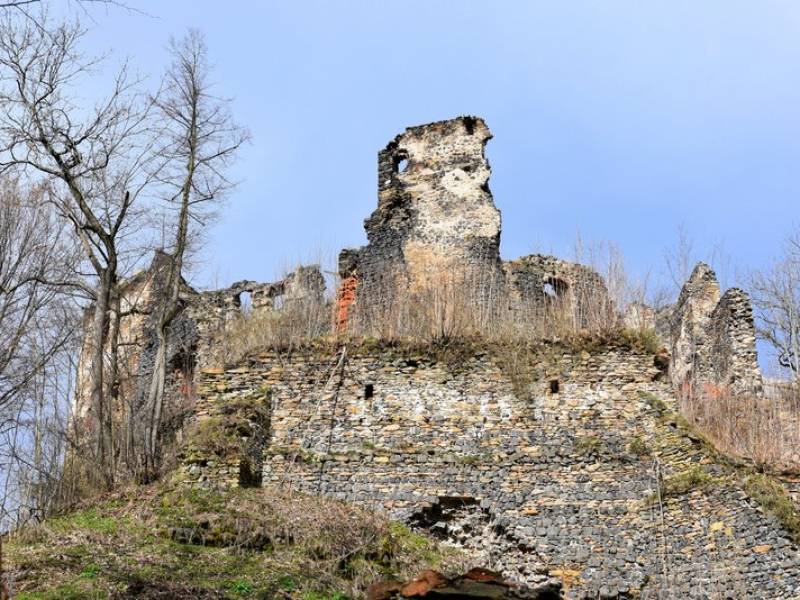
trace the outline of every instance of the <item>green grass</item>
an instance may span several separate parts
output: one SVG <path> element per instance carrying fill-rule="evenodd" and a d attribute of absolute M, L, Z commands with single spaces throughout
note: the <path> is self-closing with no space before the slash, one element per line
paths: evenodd
<path fill-rule="evenodd" d="M 651 454 L 651 450 L 647 444 L 642 438 L 638 436 L 634 436 L 628 444 L 628 450 L 633 454 L 640 457 L 644 457 Z"/>
<path fill-rule="evenodd" d="M 661 499 L 664 500 L 671 497 L 679 497 L 687 494 L 695 490 L 702 490 L 710 488 L 722 481 L 712 476 L 702 467 L 698 465 L 693 465 L 687 470 L 667 476 L 663 480 L 660 492 Z M 647 500 L 647 504 L 652 504 L 658 501 L 659 497 L 659 493 L 652 493 Z"/>
<path fill-rule="evenodd" d="M 763 508 L 766 513 L 771 515 L 777 519 L 785 529 L 791 533 L 794 539 L 800 541 L 800 512 L 782 484 L 766 474 L 754 473 L 745 476 L 743 483 L 745 491 Z"/>
<path fill-rule="evenodd" d="M 239 489 L 215 491 L 163 486 L 131 489 L 14 533 L 3 548 L 19 600 L 101 599 L 126 596 L 206 598 L 281 598 L 301 600 L 345 600 L 362 596 L 367 586 L 379 578 L 407 579 L 422 569 L 441 564 L 453 551 L 441 549 L 437 543 L 398 524 L 383 521 L 380 517 L 334 501 L 261 489 Z"/>
<path fill-rule="evenodd" d="M 600 437 L 595 435 L 588 435 L 590 436 L 577 437 L 575 444 L 576 450 L 579 455 L 586 456 L 597 453 L 602 449 L 602 443 Z"/>

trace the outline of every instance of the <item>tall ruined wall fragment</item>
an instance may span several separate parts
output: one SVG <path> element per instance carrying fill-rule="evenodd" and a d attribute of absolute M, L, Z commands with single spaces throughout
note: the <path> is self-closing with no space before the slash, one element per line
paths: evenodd
<path fill-rule="evenodd" d="M 741 289 L 733 288 L 726 291 L 711 316 L 708 333 L 709 343 L 708 370 L 716 380 L 724 383 L 734 394 L 760 392 L 763 387 L 762 377 L 758 364 L 756 345 L 756 338 L 752 306 L 749 296 Z"/>
<path fill-rule="evenodd" d="M 484 314 L 511 308 L 546 308 L 557 303 L 576 315 L 576 323 L 583 323 L 596 305 L 610 306 L 605 284 L 599 275 L 587 267 L 544 255 L 535 255 L 503 263 L 499 253 L 501 218 L 489 188 L 490 167 L 485 155 L 485 146 L 492 136 L 484 121 L 476 116 L 459 118 L 409 128 L 389 143 L 378 155 L 378 207 L 365 222 L 368 244 L 362 248 L 342 250 L 339 257 L 340 293 L 336 320 L 341 330 L 353 316 L 370 323 L 391 320 L 391 309 L 404 301 L 451 303 L 460 302 L 480 307 Z"/>
<path fill-rule="evenodd" d="M 499 247 L 501 224 L 500 212 L 495 206 L 488 185 L 490 169 L 484 150 L 491 133 L 482 119 L 471 117 L 459 118 L 409 128 L 388 144 L 378 155 L 378 207 L 364 223 L 369 244 L 357 250 L 344 250 L 340 256 L 339 272 L 342 278 L 357 277 L 361 308 L 389 304 L 399 295 L 411 294 L 431 286 L 466 284 L 469 292 L 478 295 L 501 280 Z"/>
<path fill-rule="evenodd" d="M 757 358 L 755 330 L 751 302 L 746 293 L 738 288 L 731 288 L 720 298 L 720 288 L 713 270 L 702 261 L 695 268 L 682 290 L 672 314 L 670 335 L 671 349 L 670 373 L 674 387 L 687 393 L 704 385 L 710 385 L 735 393 L 760 393 L 763 385 Z"/>

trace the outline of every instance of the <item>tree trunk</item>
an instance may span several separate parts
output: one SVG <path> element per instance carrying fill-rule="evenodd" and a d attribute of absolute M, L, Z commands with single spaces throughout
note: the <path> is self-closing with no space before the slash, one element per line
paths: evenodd
<path fill-rule="evenodd" d="M 164 391 L 166 380 L 166 358 L 167 342 L 166 329 L 160 322 L 156 333 L 157 339 L 157 349 L 154 362 L 148 397 L 147 407 L 151 407 L 150 418 L 145 431 L 145 476 L 148 481 L 157 476 L 159 460 L 159 439 L 161 418 L 164 400 Z"/>
<path fill-rule="evenodd" d="M 89 347 L 91 354 L 90 365 L 90 399 L 97 425 L 96 442 L 96 457 L 105 485 L 110 488 L 113 483 L 109 476 L 108 465 L 109 446 L 110 436 L 107 430 L 107 407 L 105 397 L 104 374 L 105 370 L 104 359 L 109 321 L 110 279 L 109 273 L 107 269 L 101 275 L 98 285 L 97 295 L 91 327 L 89 334 Z"/>
<path fill-rule="evenodd" d="M 114 281 L 109 295 L 110 299 L 109 308 L 109 327 L 107 339 L 108 355 L 107 372 L 105 376 L 106 389 L 105 393 L 106 403 L 106 422 L 104 428 L 108 437 L 109 461 L 107 465 L 112 477 L 112 484 L 117 474 L 119 448 L 114 429 L 114 411 L 118 404 L 120 398 L 119 355 L 119 340 L 121 320 L 121 309 L 118 285 Z"/>

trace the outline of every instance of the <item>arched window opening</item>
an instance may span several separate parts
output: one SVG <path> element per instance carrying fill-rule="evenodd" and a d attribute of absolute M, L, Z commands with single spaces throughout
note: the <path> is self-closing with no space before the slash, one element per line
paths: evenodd
<path fill-rule="evenodd" d="M 248 291 L 244 291 L 239 294 L 238 298 L 238 302 L 239 308 L 243 315 L 248 315 L 252 310 L 252 294 Z"/>
<path fill-rule="evenodd" d="M 559 278 L 552 277 L 545 280 L 543 287 L 543 292 L 548 299 L 555 300 L 562 299 L 568 291 L 569 287 L 567 283 Z"/>
<path fill-rule="evenodd" d="M 405 173 L 409 166 L 409 159 L 407 153 L 403 150 L 399 150 L 393 158 L 393 162 L 394 170 L 395 174 L 401 173 Z"/>

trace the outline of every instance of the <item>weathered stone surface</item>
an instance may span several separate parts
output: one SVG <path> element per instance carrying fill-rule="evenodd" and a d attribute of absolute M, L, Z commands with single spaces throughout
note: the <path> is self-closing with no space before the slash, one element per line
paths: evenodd
<path fill-rule="evenodd" d="M 477 350 L 453 365 L 421 352 L 389 348 L 348 348 L 346 359 L 313 351 L 262 355 L 241 372 L 205 373 L 198 379 L 198 412 L 210 413 L 265 385 L 271 391 L 269 442 L 264 451 L 263 481 L 377 508 L 468 552 L 478 564 L 500 571 L 506 578 L 534 588 L 556 578 L 562 581 L 566 598 L 657 596 L 668 589 L 683 598 L 720 592 L 721 597 L 792 598 L 800 586 L 800 556 L 788 533 L 756 507 L 735 478 L 713 463 L 695 438 L 682 432 L 664 413 L 678 410 L 671 384 L 662 380 L 653 355 L 613 346 L 579 353 L 557 346 L 545 346 L 512 370 L 503 355 Z M 714 483 L 666 498 L 662 515 L 651 502 L 659 477 L 670 478 L 698 465 L 715 477 Z M 179 479 L 188 485 L 208 486 L 237 479 L 234 463 L 222 478 L 217 467 L 196 461 L 181 468 Z M 558 391 L 553 393 L 552 378 L 559 380 Z M 664 581 L 665 558 L 669 576 Z"/>
<path fill-rule="evenodd" d="M 359 249 L 344 249 L 339 256 L 339 275 L 344 282 L 339 303 L 339 328 L 346 327 L 347 320 L 355 315 L 364 321 L 379 318 L 400 298 L 425 290 L 449 286 L 462 288 L 463 297 L 480 301 L 490 297 L 493 308 L 509 305 L 516 308 L 546 307 L 557 301 L 573 313 L 579 325 L 585 323 L 593 311 L 602 310 L 610 303 L 603 279 L 590 268 L 548 256 L 534 255 L 503 263 L 499 253 L 501 218 L 489 188 L 490 167 L 485 156 L 485 145 L 492 136 L 484 121 L 475 117 L 461 117 L 409 128 L 393 140 L 378 155 L 378 207 L 364 223 L 369 244 Z"/>
<path fill-rule="evenodd" d="M 325 292 L 325 282 L 319 266 L 300 266 L 281 281 L 270 283 L 240 281 L 225 289 L 199 292 L 182 280 L 179 298 L 179 310 L 168 331 L 166 407 L 178 408 L 191 392 L 195 370 L 210 367 L 209 360 L 214 342 L 229 322 L 247 310 L 258 311 L 280 310 L 300 302 L 321 303 Z M 163 296 L 170 257 L 157 249 L 150 266 L 120 284 L 120 306 L 123 317 L 120 324 L 119 396 L 126 399 L 134 413 L 143 407 L 147 397 L 157 349 L 156 326 L 158 303 Z M 89 355 L 85 350 L 78 365 L 78 381 L 75 402 L 76 422 L 86 422 L 93 418 L 91 404 L 88 397 L 89 367 L 84 357 Z M 243 304 L 244 294 L 250 294 L 250 307 Z"/>
<path fill-rule="evenodd" d="M 763 388 L 762 379 L 757 359 L 755 330 L 751 303 L 747 293 L 737 288 L 729 289 L 720 299 L 720 288 L 713 270 L 704 263 L 699 263 L 682 289 L 679 299 L 673 310 L 671 322 L 671 378 L 676 389 L 688 394 L 706 384 L 738 394 L 743 393 L 760 394 Z"/>
<path fill-rule="evenodd" d="M 670 375 L 675 387 L 680 388 L 689 380 L 699 358 L 706 354 L 707 332 L 711 315 L 720 299 L 720 288 L 713 270 L 707 264 L 700 262 L 695 268 L 682 289 L 677 303 L 673 310 L 671 334 L 671 354 Z"/>
<path fill-rule="evenodd" d="M 495 206 L 488 185 L 490 169 L 484 150 L 486 142 L 493 137 L 483 120 L 475 117 L 462 117 L 406 129 L 378 154 L 378 207 L 365 222 L 369 245 L 357 250 L 344 250 L 340 256 L 339 271 L 343 278 L 357 276 L 361 306 L 390 303 L 397 294 L 408 294 L 425 287 L 439 285 L 442 278 L 456 277 L 477 281 L 480 275 L 481 285 L 489 287 L 501 279 L 499 247 L 501 224 L 500 212 Z"/>
<path fill-rule="evenodd" d="M 527 308 L 539 306 L 544 307 L 558 304 L 572 318 L 576 327 L 581 328 L 599 320 L 614 311 L 603 278 L 588 266 L 562 260 L 555 257 L 537 254 L 506 262 L 503 265 L 510 294 L 512 298 L 511 305 Z"/>

